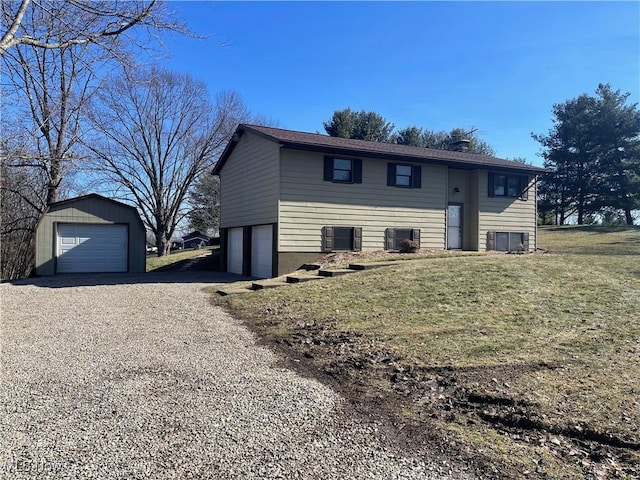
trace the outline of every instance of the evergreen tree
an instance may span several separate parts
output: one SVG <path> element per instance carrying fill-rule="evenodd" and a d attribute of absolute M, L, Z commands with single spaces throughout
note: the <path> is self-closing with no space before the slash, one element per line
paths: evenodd
<path fill-rule="evenodd" d="M 218 233 L 219 226 L 220 206 L 220 186 L 219 177 L 211 175 L 210 172 L 204 172 L 194 183 L 189 193 L 189 204 L 191 208 L 187 215 L 189 228 L 204 233 L 214 235 Z"/>
<path fill-rule="evenodd" d="M 389 122 L 382 116 L 374 112 L 367 112 L 363 110 L 359 112 L 353 111 L 349 108 L 339 111 L 335 111 L 331 119 L 323 123 L 326 133 L 331 136 L 336 137 L 348 138 L 381 142 L 389 142 L 394 128 L 394 125 Z"/>
<path fill-rule="evenodd" d="M 495 152 L 491 146 L 476 135 L 476 130 L 474 129 L 468 131 L 461 128 L 454 128 L 450 132 L 442 131 L 432 131 L 415 126 L 411 126 L 400 130 L 395 134 L 394 143 L 398 144 L 445 150 L 452 150 L 455 141 L 462 140 L 469 140 L 468 152 L 494 156 Z"/>
<path fill-rule="evenodd" d="M 597 213 L 606 208 L 623 210 L 628 224 L 633 224 L 632 210 L 640 208 L 640 113 L 637 108 L 637 104 L 627 105 L 628 93 L 624 94 L 612 90 L 610 84 L 600 84 L 594 96 L 584 95 L 553 106 L 554 125 L 547 135 L 532 134 L 533 138 L 542 144 L 545 167 L 552 171 L 544 178 L 544 194 L 548 200 L 553 202 L 557 220 L 561 225 L 571 214 L 576 213 L 578 224 L 584 224 L 589 216 Z"/>

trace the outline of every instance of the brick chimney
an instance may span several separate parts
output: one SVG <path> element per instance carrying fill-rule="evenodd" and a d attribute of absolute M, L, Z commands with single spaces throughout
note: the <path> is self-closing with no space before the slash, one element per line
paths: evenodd
<path fill-rule="evenodd" d="M 468 139 L 460 138 L 462 139 L 457 139 L 451 142 L 450 145 L 452 150 L 460 152 L 468 152 L 469 148 L 470 140 Z"/>

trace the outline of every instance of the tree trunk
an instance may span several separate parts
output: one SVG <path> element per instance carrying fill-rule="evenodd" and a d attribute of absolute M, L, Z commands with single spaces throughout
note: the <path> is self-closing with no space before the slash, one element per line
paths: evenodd
<path fill-rule="evenodd" d="M 54 203 L 58 201 L 58 194 L 59 186 L 61 182 L 59 165 L 60 159 L 56 158 L 52 160 L 52 164 L 50 168 L 49 174 L 50 178 L 47 191 L 47 207 Z"/>
<path fill-rule="evenodd" d="M 633 221 L 633 217 L 630 208 L 626 208 L 624 209 L 625 215 L 626 223 L 628 226 L 632 226 L 634 224 Z"/>
<path fill-rule="evenodd" d="M 171 243 L 167 240 L 165 235 L 163 232 L 159 232 L 156 236 L 157 256 L 160 257 L 169 254 L 170 250 Z"/>

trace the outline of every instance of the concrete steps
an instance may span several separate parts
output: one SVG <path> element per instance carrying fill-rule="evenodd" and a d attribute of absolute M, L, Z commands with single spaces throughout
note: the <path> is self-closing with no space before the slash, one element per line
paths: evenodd
<path fill-rule="evenodd" d="M 297 283 L 302 283 L 310 281 L 321 280 L 325 277 L 315 275 L 317 276 L 287 276 L 285 281 L 290 284 Z"/>
<path fill-rule="evenodd" d="M 217 290 L 216 293 L 217 294 L 221 296 L 236 295 L 251 293 L 254 291 L 248 288 L 242 288 L 230 286 L 230 287 L 226 288 L 222 288 Z"/>
<path fill-rule="evenodd" d="M 335 277 L 386 266 L 397 264 L 397 261 L 388 261 L 386 262 L 356 263 L 349 264 L 348 268 L 334 269 L 323 269 L 319 264 L 304 264 L 296 273 L 286 276 L 283 281 L 281 278 L 275 279 L 267 279 L 254 281 L 249 287 L 233 287 L 233 285 L 217 290 L 217 294 L 223 296 L 250 293 L 256 291 L 282 287 L 288 285 L 320 280 L 327 278 Z"/>
<path fill-rule="evenodd" d="M 303 264 L 300 269 L 301 270 L 311 271 L 315 270 L 319 270 L 321 267 L 321 265 L 319 264 L 313 263 L 309 263 L 307 264 Z"/>
<path fill-rule="evenodd" d="M 349 269 L 360 271 L 369 270 L 398 264 L 398 261 L 382 261 L 380 262 L 358 263 L 353 263 L 349 264 Z"/>
<path fill-rule="evenodd" d="M 261 290 L 275 288 L 288 285 L 288 283 L 283 281 L 276 281 L 267 280 L 263 281 L 252 282 L 250 289 L 255 291 L 257 290 Z"/>
<path fill-rule="evenodd" d="M 346 269 L 322 269 L 318 270 L 318 275 L 322 277 L 334 277 L 347 274 L 354 273 L 356 271 L 348 268 Z"/>

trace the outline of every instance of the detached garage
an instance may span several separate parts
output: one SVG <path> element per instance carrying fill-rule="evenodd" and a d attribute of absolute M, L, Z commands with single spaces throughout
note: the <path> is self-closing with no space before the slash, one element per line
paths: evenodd
<path fill-rule="evenodd" d="M 141 273 L 145 272 L 146 253 L 145 248 L 145 230 L 138 213 L 134 207 L 94 194 L 84 196 L 51 204 L 38 225 L 36 233 L 36 274 L 44 276 L 67 273 Z"/>

